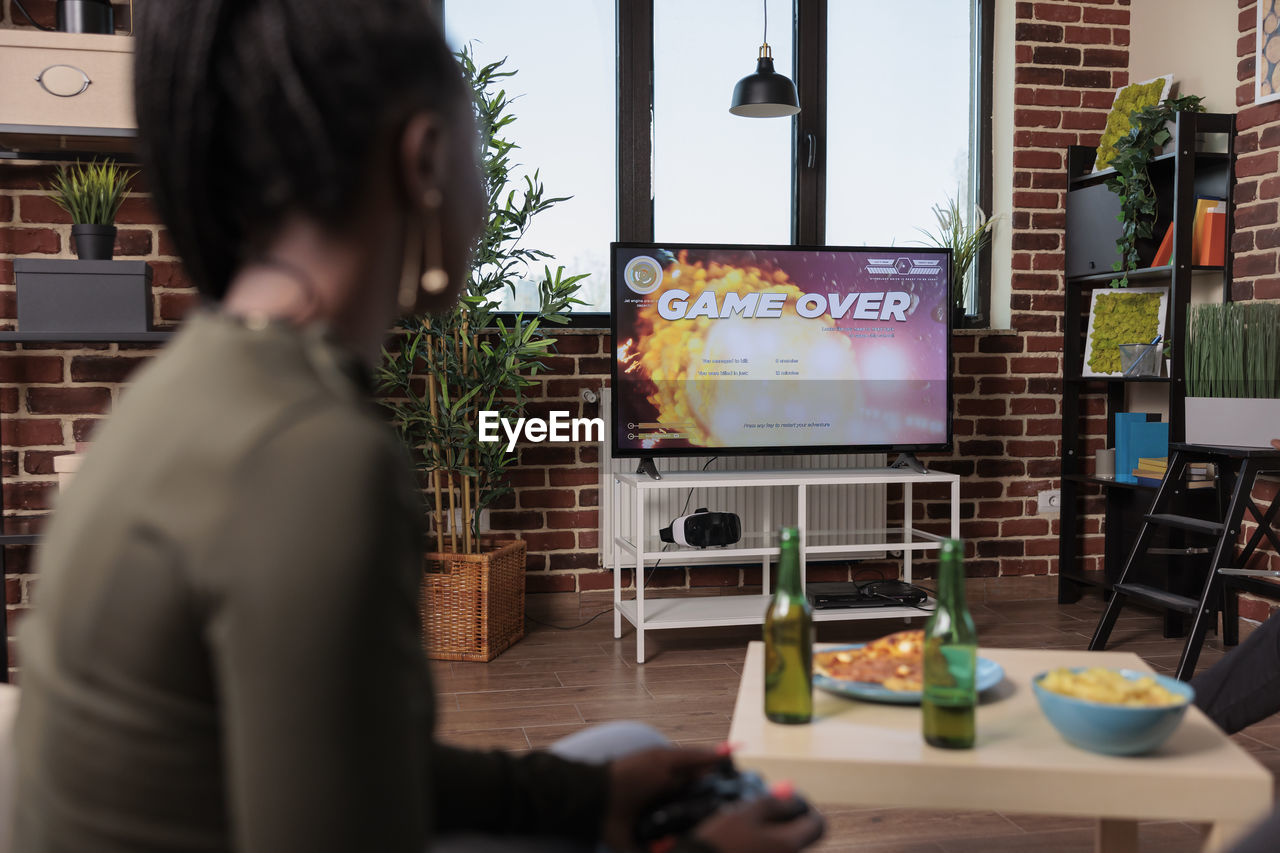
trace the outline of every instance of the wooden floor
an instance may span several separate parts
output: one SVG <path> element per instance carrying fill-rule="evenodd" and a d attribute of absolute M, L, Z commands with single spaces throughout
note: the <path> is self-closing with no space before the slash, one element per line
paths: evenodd
<path fill-rule="evenodd" d="M 714 744 L 726 739 L 747 640 L 758 637 L 758 629 L 707 629 L 649 633 L 646 664 L 635 665 L 635 636 L 628 625 L 620 641 L 612 638 L 612 616 L 606 613 L 587 626 L 565 632 L 531 622 L 528 637 L 490 664 L 437 662 L 435 669 L 440 696 L 442 740 L 474 747 L 522 750 L 542 747 L 589 724 L 629 718 L 651 723 L 679 744 Z M 824 807 L 830 829 L 819 850 L 912 853 L 1002 853 L 1006 851 L 1092 851 L 1093 823 L 1059 817 Z M 1088 596 L 1077 605 L 1061 605 L 1047 600 L 970 602 L 982 644 L 1026 648 L 1085 648 L 1103 606 L 1100 597 Z M 1181 648 L 1180 641 L 1163 639 L 1159 617 L 1131 609 L 1122 614 L 1109 648 L 1138 652 L 1158 670 L 1171 673 Z M 530 596 L 530 617 L 563 625 L 575 624 L 609 607 L 609 594 Z M 1141 826 L 1140 850 L 1170 853 L 1198 851 L 1205 833 L 1202 827 L 1163 821 Z M 1280 718 L 1247 729 L 1234 738 L 1275 773 L 1280 773 Z M 825 623 L 819 627 L 818 641 L 856 641 L 899 629 L 903 622 Z M 1224 650 L 1212 635 L 1200 659 L 1202 669 L 1220 658 Z"/>

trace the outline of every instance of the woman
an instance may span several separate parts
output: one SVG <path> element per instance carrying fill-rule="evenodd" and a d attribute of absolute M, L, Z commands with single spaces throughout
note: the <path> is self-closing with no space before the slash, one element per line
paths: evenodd
<path fill-rule="evenodd" d="M 17 851 L 419 851 L 441 834 L 475 830 L 628 846 L 633 820 L 648 803 L 711 765 L 714 753 L 660 748 L 595 766 L 540 753 L 520 758 L 448 748 L 432 738 L 432 695 L 415 620 L 420 508 L 404 455 L 367 400 L 369 372 L 398 310 L 440 310 L 457 297 L 481 221 L 482 199 L 469 94 L 421 0 L 172 0 L 141 5 L 136 37 L 136 102 L 143 171 L 189 274 L 217 309 L 197 315 L 129 390 L 56 513 L 40 556 L 41 600 L 23 628 Z M 821 833 L 817 817 L 769 822 L 787 804 L 769 800 L 700 825 L 691 846 L 727 850 L 797 850 Z"/>

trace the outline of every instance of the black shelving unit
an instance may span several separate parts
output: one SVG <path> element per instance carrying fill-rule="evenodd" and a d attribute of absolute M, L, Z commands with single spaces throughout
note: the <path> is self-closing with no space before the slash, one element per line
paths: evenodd
<path fill-rule="evenodd" d="M 38 332 L 0 331 L 0 344 L 31 343 L 145 343 L 160 344 L 169 340 L 175 332 L 168 330 L 153 330 L 133 333 L 107 332 Z M 0 588 L 7 573 L 5 547 L 11 545 L 34 545 L 40 540 L 40 534 L 29 529 L 22 529 L 34 522 L 38 524 L 42 520 L 41 516 L 13 518 L 4 515 L 0 511 Z M 8 681 L 9 658 L 8 651 L 7 597 L 0 609 L 0 684 Z M 0 493 L 2 493 L 3 479 L 0 475 Z"/>
<path fill-rule="evenodd" d="M 1127 272 L 1128 280 L 1136 286 L 1169 288 L 1165 336 L 1170 349 L 1166 376 L 1137 378 L 1082 377 L 1087 314 L 1092 290 L 1107 287 L 1117 275 L 1107 262 L 1090 263 L 1114 218 L 1119 202 L 1102 186 L 1115 170 L 1092 171 L 1096 150 L 1080 146 L 1068 147 L 1065 250 L 1067 270 L 1090 270 L 1065 278 L 1063 361 L 1059 602 L 1076 602 L 1086 587 L 1109 587 L 1115 582 L 1145 512 L 1156 493 L 1154 488 L 1087 475 L 1085 452 L 1084 396 L 1092 394 L 1105 397 L 1106 447 L 1115 447 L 1115 413 L 1125 411 L 1127 386 L 1131 383 L 1161 384 L 1168 388 L 1170 442 L 1185 441 L 1185 362 L 1184 339 L 1194 272 L 1215 271 L 1223 275 L 1223 299 L 1229 299 L 1232 268 L 1230 237 L 1234 229 L 1233 179 L 1235 155 L 1235 115 L 1185 112 L 1177 115 L 1169 151 L 1153 158 L 1149 171 L 1157 194 L 1156 240 L 1138 249 L 1150 259 L 1170 222 L 1175 226 L 1171 264 Z M 1225 197 L 1227 246 L 1223 266 L 1192 265 L 1192 228 L 1197 196 Z M 1104 570 L 1084 571 L 1080 566 L 1083 502 L 1100 491 L 1103 505 Z M 1179 555 L 1190 553 L 1175 536 L 1161 551 L 1169 559 L 1163 569 L 1167 583 L 1186 583 L 1189 569 Z M 1213 489 L 1187 491 L 1187 501 L 1213 500 Z M 1177 632 L 1179 619 L 1175 616 L 1166 619 L 1166 633 Z M 1224 150 L 1202 150 L 1215 140 Z M 1119 237 L 1120 223 L 1114 222 L 1114 236 Z"/>

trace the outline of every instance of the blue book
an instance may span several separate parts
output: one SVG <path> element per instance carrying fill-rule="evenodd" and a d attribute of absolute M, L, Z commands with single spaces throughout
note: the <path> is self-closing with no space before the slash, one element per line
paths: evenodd
<path fill-rule="evenodd" d="M 1148 413 L 1136 412 L 1132 413 L 1121 412 L 1115 414 L 1114 431 L 1115 455 L 1115 478 L 1117 482 L 1135 483 L 1136 479 L 1131 473 L 1136 464 L 1130 464 L 1138 457 L 1130 452 L 1130 439 L 1131 427 L 1139 423 L 1146 423 Z"/>
<path fill-rule="evenodd" d="M 1138 459 L 1145 457 L 1160 457 L 1168 455 L 1169 435 L 1169 424 L 1156 421 L 1146 421 L 1130 424 L 1128 450 L 1130 456 L 1125 470 L 1130 472 L 1138 466 Z"/>

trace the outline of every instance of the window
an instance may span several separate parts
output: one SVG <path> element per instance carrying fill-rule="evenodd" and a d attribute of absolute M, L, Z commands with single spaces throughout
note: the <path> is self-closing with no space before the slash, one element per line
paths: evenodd
<path fill-rule="evenodd" d="M 791 149 L 791 121 L 745 119 L 727 112 L 736 82 L 754 71 L 762 33 L 761 9 L 738 0 L 655 0 L 653 14 L 653 214 L 655 239 L 687 242 L 784 244 L 790 241 Z M 793 13 L 786 2 L 775 2 L 769 12 L 769 37 L 776 68 L 789 75 L 793 64 Z"/>
<path fill-rule="evenodd" d="M 609 312 L 609 243 L 617 238 L 617 152 L 615 0 L 557 0 L 552 14 L 546 4 L 517 0 L 455 0 L 444 5 L 445 36 L 455 50 L 470 44 L 477 66 L 507 58 L 507 69 L 517 71 L 508 88 L 516 121 L 507 127 L 511 139 L 520 146 L 513 159 L 522 165 L 512 175 L 518 182 L 537 169 L 549 197 L 572 197 L 535 217 L 523 244 L 552 254 L 551 269 L 563 264 L 567 274 L 590 273 L 578 296 L 589 304 L 577 308 L 584 312 Z M 536 291 L 529 287 L 524 298 L 504 299 L 503 306 L 516 310 L 536 304 Z"/>
<path fill-rule="evenodd" d="M 769 4 L 768 36 L 777 69 L 797 82 L 803 111 L 796 119 L 747 119 L 727 113 L 734 83 L 753 71 L 763 25 L 761 5 L 737 0 L 569 0 L 546 5 L 511 0 L 446 0 L 445 31 L 454 46 L 471 43 L 479 61 L 508 57 L 517 74 L 514 137 L 553 194 L 574 196 L 530 229 L 529 244 L 550 252 L 571 272 L 591 272 L 580 313 L 598 312 L 591 325 L 607 325 L 609 274 L 606 248 L 611 240 L 872 245 L 911 245 L 935 225 L 932 207 L 954 196 L 964 209 L 988 208 L 990 76 L 992 0 L 921 0 L 908 4 L 861 0 L 776 0 Z M 976 288 L 970 312 L 985 311 L 985 285 Z"/>

